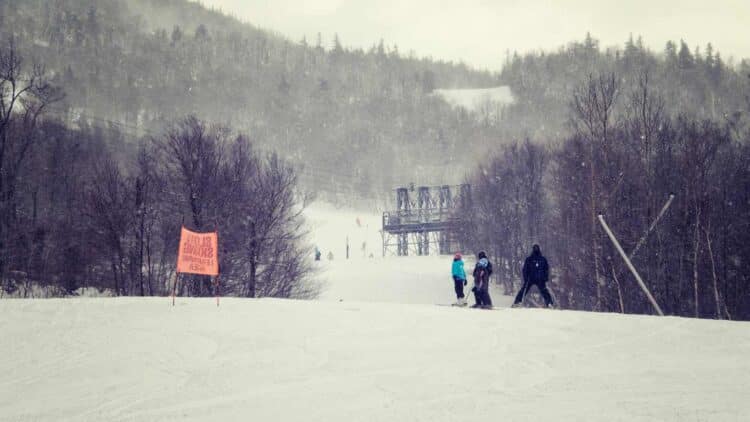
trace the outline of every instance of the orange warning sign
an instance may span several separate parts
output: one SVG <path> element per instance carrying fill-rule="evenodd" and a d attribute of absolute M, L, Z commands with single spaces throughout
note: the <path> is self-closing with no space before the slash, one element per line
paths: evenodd
<path fill-rule="evenodd" d="M 178 253 L 177 272 L 215 276 L 219 274 L 218 267 L 218 236 L 216 232 L 206 233 L 198 233 L 187 230 L 183 227 L 181 231 L 180 245 Z"/>

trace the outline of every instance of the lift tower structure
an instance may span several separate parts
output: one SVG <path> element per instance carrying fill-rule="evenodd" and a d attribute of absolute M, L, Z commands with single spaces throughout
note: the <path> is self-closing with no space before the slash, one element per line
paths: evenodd
<path fill-rule="evenodd" d="M 429 255 L 435 252 L 442 254 L 450 254 L 459 249 L 456 233 L 466 221 L 460 211 L 471 207 L 471 186 L 467 184 L 460 185 L 422 186 L 399 187 L 395 190 L 396 198 L 396 210 L 384 212 L 382 221 L 383 255 L 391 254 L 401 256 L 414 255 Z"/>

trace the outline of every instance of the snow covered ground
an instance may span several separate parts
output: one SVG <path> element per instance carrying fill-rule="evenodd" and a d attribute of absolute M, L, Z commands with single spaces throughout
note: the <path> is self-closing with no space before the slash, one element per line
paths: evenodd
<path fill-rule="evenodd" d="M 486 311 L 424 305 L 345 302 L 224 299 L 219 309 L 211 299 L 179 299 L 174 309 L 167 298 L 124 298 L 112 299 L 0 300 L 0 357 L 0 421 L 271 421 L 536 421 L 746 421 L 750 408 L 747 398 L 750 385 L 750 324 L 673 318 L 644 317 L 529 309 Z"/>
<path fill-rule="evenodd" d="M 447 257 L 381 258 L 378 212 L 361 213 L 315 204 L 307 213 L 315 241 L 325 254 L 332 250 L 335 259 L 320 261 L 318 277 L 327 284 L 320 301 L 223 299 L 218 309 L 212 299 L 179 298 L 174 308 L 169 298 L 92 298 L 40 300 L 0 300 L 0 421 L 416 421 L 464 421 L 746 421 L 750 412 L 750 323 L 616 315 L 532 309 L 475 310 L 433 305 L 454 301 Z M 351 260 L 344 260 L 346 236 L 350 236 Z M 511 299 L 494 292 L 493 299 L 502 306 Z"/>
<path fill-rule="evenodd" d="M 498 86 L 498 87 L 478 89 L 438 89 L 434 91 L 434 95 L 440 96 L 447 102 L 455 106 L 463 107 L 470 111 L 474 111 L 488 103 L 500 105 L 512 104 L 515 100 L 509 86 Z"/>
<path fill-rule="evenodd" d="M 312 232 L 311 241 L 321 249 L 323 257 L 321 262 L 316 263 L 317 277 L 322 283 L 323 289 L 320 299 L 326 301 L 386 302 L 412 304 L 448 304 L 456 301 L 451 274 L 452 256 L 418 256 L 400 257 L 389 255 L 383 259 L 381 230 L 383 216 L 374 211 L 367 212 L 337 209 L 325 203 L 315 203 L 305 213 Z M 493 289 L 492 296 L 497 305 L 509 305 L 513 298 L 501 296 L 498 289 Z M 467 256 L 465 265 L 468 273 L 472 270 L 475 261 L 472 256 Z M 346 240 L 348 236 L 350 245 L 350 259 L 346 259 Z M 326 256 L 330 251 L 335 258 L 329 261 Z M 473 286 L 470 280 L 468 287 Z"/>

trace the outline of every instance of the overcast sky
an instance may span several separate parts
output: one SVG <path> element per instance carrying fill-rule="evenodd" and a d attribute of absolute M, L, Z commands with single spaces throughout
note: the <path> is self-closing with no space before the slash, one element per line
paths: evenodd
<path fill-rule="evenodd" d="M 711 42 L 725 57 L 750 58 L 750 0 L 476 0 L 199 0 L 205 5 L 220 9 L 255 25 L 276 31 L 296 41 L 305 36 L 312 44 L 318 32 L 322 32 L 325 45 L 330 46 L 333 34 L 337 32 L 344 46 L 369 48 L 382 37 L 388 45 L 396 44 L 404 55 L 412 49 L 417 55 L 457 61 L 461 60 L 473 66 L 495 70 L 500 68 L 506 50 L 527 51 L 537 49 L 552 50 L 572 40 L 581 40 L 588 30 L 606 46 L 622 45 L 631 33 L 642 36 L 650 48 L 661 51 L 666 41 L 684 39 L 693 48 Z"/>

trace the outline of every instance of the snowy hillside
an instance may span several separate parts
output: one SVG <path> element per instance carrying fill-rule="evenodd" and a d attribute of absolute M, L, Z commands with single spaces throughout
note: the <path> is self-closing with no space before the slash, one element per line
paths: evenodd
<path fill-rule="evenodd" d="M 529 309 L 486 311 L 437 306 L 340 302 L 225 299 L 218 309 L 211 299 L 179 299 L 174 309 L 167 298 L 124 298 L 120 299 L 0 300 L 0 357 L 0 421 L 272 421 L 556 421 L 745 421 L 750 408 L 746 395 L 750 388 L 750 324 L 673 318 L 644 317 Z"/>
<path fill-rule="evenodd" d="M 441 97 L 446 101 L 454 106 L 459 106 L 471 111 L 474 111 L 489 104 L 500 105 L 506 105 L 514 103 L 514 97 L 509 86 L 498 86 L 498 87 L 479 89 L 438 89 L 434 91 L 434 94 Z"/>

